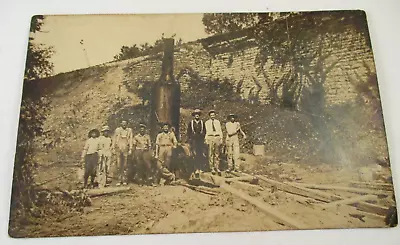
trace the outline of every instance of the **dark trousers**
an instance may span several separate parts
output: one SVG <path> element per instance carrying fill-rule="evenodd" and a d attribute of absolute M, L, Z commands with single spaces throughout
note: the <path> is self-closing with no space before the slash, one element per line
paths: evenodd
<path fill-rule="evenodd" d="M 201 170 L 205 171 L 205 148 L 204 139 L 200 138 L 197 138 L 190 141 L 191 150 L 193 157 L 194 170 Z"/>
<path fill-rule="evenodd" d="M 134 156 L 138 171 L 139 178 L 144 182 L 148 184 L 149 184 L 154 181 L 154 169 L 152 165 L 152 159 L 151 152 L 148 150 L 135 149 Z"/>
<path fill-rule="evenodd" d="M 88 178 L 91 177 L 91 184 L 94 184 L 94 182 L 96 175 L 96 171 L 99 158 L 98 153 L 94 153 L 92 154 L 87 154 L 85 157 L 85 165 L 84 180 L 84 184 L 85 188 L 87 186 Z"/>
<path fill-rule="evenodd" d="M 127 182 L 128 162 L 128 152 L 126 151 L 117 151 L 117 158 L 118 174 L 118 178 L 121 184 L 122 183 Z"/>

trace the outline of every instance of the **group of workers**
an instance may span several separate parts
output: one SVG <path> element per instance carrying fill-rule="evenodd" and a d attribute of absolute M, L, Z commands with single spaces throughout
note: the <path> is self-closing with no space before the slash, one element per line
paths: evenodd
<path fill-rule="evenodd" d="M 127 121 L 122 121 L 120 126 L 115 131 L 112 138 L 109 126 L 104 126 L 100 131 L 96 129 L 90 130 L 88 139 L 85 144 L 81 160 L 84 171 L 84 188 L 93 187 L 97 184 L 103 186 L 107 186 L 111 179 L 112 171 L 110 171 L 113 155 L 116 159 L 116 178 L 118 179 L 117 186 L 128 184 L 128 157 L 132 158 L 135 164 L 140 171 L 136 171 L 136 177 L 145 184 L 155 186 L 159 184 L 161 179 L 165 179 L 165 184 L 170 184 L 174 182 L 176 177 L 172 170 L 171 162 L 174 150 L 178 147 L 178 142 L 174 131 L 168 123 L 163 123 L 160 133 L 156 136 L 155 143 L 155 148 L 153 152 L 151 137 L 146 132 L 147 127 L 144 123 L 140 123 L 140 130 L 138 134 L 133 135 L 132 129 L 127 127 Z M 197 109 L 192 112 L 193 119 L 187 124 L 187 135 L 189 146 L 189 150 L 194 168 L 193 173 L 196 177 L 202 172 L 210 171 L 213 174 L 221 175 L 220 164 L 220 154 L 223 144 L 225 146 L 227 157 L 228 167 L 226 172 L 236 172 L 240 171 L 240 159 L 239 134 L 245 139 L 246 137 L 235 114 L 229 114 L 225 125 L 226 131 L 225 144 L 223 134 L 221 123 L 216 117 L 215 109 L 208 112 L 209 119 L 204 122 L 201 118 L 202 112 Z M 88 182 L 90 177 L 90 185 Z"/>

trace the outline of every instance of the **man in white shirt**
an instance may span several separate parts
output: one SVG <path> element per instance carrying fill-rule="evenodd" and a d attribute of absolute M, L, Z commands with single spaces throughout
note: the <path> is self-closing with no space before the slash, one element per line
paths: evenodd
<path fill-rule="evenodd" d="M 229 120 L 226 124 L 226 129 L 227 133 L 226 140 L 227 153 L 228 167 L 228 171 L 233 171 L 237 172 L 239 171 L 240 163 L 240 158 L 239 160 L 240 152 L 239 140 L 238 133 L 242 134 L 244 140 L 247 137 L 241 128 L 239 122 L 235 121 L 236 119 L 236 115 L 234 114 L 229 114 L 228 116 L 228 120 Z"/>
<path fill-rule="evenodd" d="M 218 173 L 218 175 L 222 175 L 219 169 L 220 158 L 219 160 L 220 149 L 222 144 L 223 135 L 221 127 L 221 124 L 219 120 L 215 119 L 216 114 L 215 110 L 211 110 L 210 109 L 209 114 L 210 119 L 205 122 L 206 133 L 205 138 L 205 142 L 208 147 L 208 154 L 209 166 L 211 170 L 212 174 Z"/>
<path fill-rule="evenodd" d="M 127 128 L 127 122 L 122 120 L 121 124 L 122 125 L 115 130 L 115 131 L 113 143 L 113 147 L 111 148 L 115 149 L 116 154 L 117 158 L 118 173 L 120 182 L 116 184 L 118 186 L 122 184 L 127 186 L 127 159 L 129 154 L 131 154 L 132 142 L 132 132 L 131 128 Z"/>

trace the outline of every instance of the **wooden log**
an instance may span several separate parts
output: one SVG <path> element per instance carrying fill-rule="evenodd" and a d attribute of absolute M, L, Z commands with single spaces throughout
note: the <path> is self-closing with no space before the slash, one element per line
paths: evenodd
<path fill-rule="evenodd" d="M 331 197 L 325 194 L 326 195 L 321 195 L 321 194 L 304 188 L 291 185 L 277 181 L 268 178 L 264 176 L 257 175 L 256 177 L 265 182 L 273 186 L 282 191 L 294 194 L 305 197 L 312 198 L 316 200 L 321 201 L 326 203 L 332 201 Z"/>
<path fill-rule="evenodd" d="M 197 186 L 191 185 L 189 184 L 179 183 L 177 184 L 188 188 L 194 191 L 195 191 L 206 194 L 211 195 L 215 195 L 218 193 L 213 191 L 207 190 L 205 190 Z"/>
<path fill-rule="evenodd" d="M 219 186 L 226 191 L 227 191 L 236 196 L 245 200 L 251 204 L 255 206 L 265 213 L 270 216 L 278 222 L 283 224 L 291 228 L 298 229 L 306 229 L 307 225 L 304 224 L 297 220 L 295 220 L 278 211 L 271 206 L 238 190 L 227 184 L 224 183 Z"/>
<path fill-rule="evenodd" d="M 239 181 L 254 182 L 252 181 L 257 180 L 257 178 L 252 176 L 239 176 L 241 177 L 226 178 L 228 180 L 235 181 Z"/>
<path fill-rule="evenodd" d="M 114 194 L 126 192 L 131 190 L 131 188 L 129 187 L 115 187 L 111 188 L 97 189 L 90 190 L 86 193 L 91 197 L 96 197 L 101 196 Z"/>
<path fill-rule="evenodd" d="M 97 189 L 79 190 L 74 190 L 67 192 L 71 195 L 76 194 L 81 192 L 85 193 L 90 197 L 97 197 L 106 195 L 110 195 L 125 192 L 126 192 L 132 189 L 129 187 L 109 187 L 107 188 Z"/>
<path fill-rule="evenodd" d="M 298 183 L 296 184 L 307 188 L 325 190 L 332 190 L 345 191 L 354 193 L 365 194 L 385 195 L 390 195 L 393 193 L 392 192 L 376 190 L 361 188 L 357 188 L 342 186 L 324 185 L 318 184 Z"/>
<path fill-rule="evenodd" d="M 343 205 L 353 204 L 361 201 L 372 200 L 377 199 L 377 197 L 373 195 L 366 195 L 362 196 L 358 196 L 351 198 L 345 199 L 338 201 L 331 202 L 327 204 L 324 204 L 320 205 L 321 207 L 326 208 L 330 208 L 338 206 Z"/>

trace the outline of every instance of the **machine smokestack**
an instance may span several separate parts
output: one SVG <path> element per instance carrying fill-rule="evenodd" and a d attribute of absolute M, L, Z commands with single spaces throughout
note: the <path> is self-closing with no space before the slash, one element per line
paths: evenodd
<path fill-rule="evenodd" d="M 180 106 L 180 84 L 175 81 L 173 72 L 174 40 L 175 39 L 169 38 L 164 40 L 164 53 L 162 62 L 161 73 L 159 80 L 155 82 L 152 92 L 152 101 L 150 121 L 151 127 L 151 136 L 154 140 L 160 129 L 160 124 L 166 122 L 170 124 L 174 128 L 177 139 L 179 139 Z"/>

